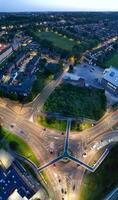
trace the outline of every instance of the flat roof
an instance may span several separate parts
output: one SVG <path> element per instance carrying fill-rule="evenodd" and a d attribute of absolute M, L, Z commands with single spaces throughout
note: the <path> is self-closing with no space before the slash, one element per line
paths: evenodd
<path fill-rule="evenodd" d="M 14 161 L 10 167 L 9 168 L 5 170 L 4 168 L 0 167 L 0 200 L 7 200 L 11 195 L 11 197 L 18 197 L 18 199 L 21 198 L 24 200 L 24 197 L 28 199 L 30 199 L 35 193 L 35 192 L 32 187 L 32 186 L 29 185 L 29 182 L 24 179 L 24 175 L 25 176 L 27 177 L 28 175 L 26 171 L 24 169 L 20 164 L 18 161 Z M 14 193 L 14 192 L 17 188 L 17 192 Z M 16 200 L 17 200 L 17 198 L 15 198 L 15 199 Z M 12 198 L 12 200 L 14 199 L 14 198 Z M 11 200 L 11 198 L 9 199 Z"/>
<path fill-rule="evenodd" d="M 78 81 L 80 78 L 78 75 L 71 73 L 69 73 L 67 72 L 64 77 L 65 80 L 71 79 L 70 80 Z"/>
<path fill-rule="evenodd" d="M 9 197 L 8 200 L 28 200 L 26 197 L 22 198 L 20 194 L 19 194 L 17 189 L 15 190 L 14 191 Z"/>
<path fill-rule="evenodd" d="M 7 169 L 10 167 L 14 159 L 9 153 L 4 150 L 0 150 L 0 164 L 6 168 Z"/>
<path fill-rule="evenodd" d="M 1 55 L 9 49 L 13 47 L 9 45 L 7 46 L 5 46 L 7 47 L 3 49 L 0 53 L 0 55 Z"/>
<path fill-rule="evenodd" d="M 109 69 L 105 69 L 104 73 L 103 78 L 115 86 L 117 86 L 118 88 L 118 69 L 117 69 L 114 67 L 110 67 Z"/>

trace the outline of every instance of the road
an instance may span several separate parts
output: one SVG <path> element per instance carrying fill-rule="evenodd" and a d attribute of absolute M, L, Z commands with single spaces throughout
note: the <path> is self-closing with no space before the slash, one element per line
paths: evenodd
<path fill-rule="evenodd" d="M 71 157 L 72 160 L 75 161 L 76 157 L 74 154 L 76 151 L 78 154 L 78 150 L 76 150 L 76 143 L 80 141 L 80 139 L 87 139 L 86 145 L 91 144 L 91 140 L 93 143 L 93 133 L 95 138 L 97 137 L 100 138 L 106 135 L 109 128 L 115 125 L 118 121 L 117 114 L 118 112 L 116 111 L 110 113 L 94 127 L 81 133 L 80 134 L 71 132 L 71 134 L 69 134 L 70 130 L 71 121 L 68 121 L 67 126 L 66 137 L 62 135 L 61 134 L 60 132 L 56 132 L 51 130 L 48 130 L 44 131 L 43 128 L 38 125 L 37 125 L 18 115 L 14 114 L 14 112 L 9 110 L 8 108 L 0 107 L 0 116 L 2 117 L 4 125 L 7 129 L 11 130 L 16 134 L 23 138 L 31 147 L 40 161 L 41 165 L 43 166 L 50 162 L 51 161 L 57 159 L 59 152 L 66 148 L 67 151 L 67 146 L 72 153 L 75 158 Z M 49 167 L 46 171 L 50 180 L 52 184 L 51 188 L 57 188 L 54 192 L 56 199 L 61 199 L 62 194 L 61 190 L 58 189 L 60 183 L 59 182 L 58 177 L 60 176 L 63 181 L 63 177 L 67 177 L 71 175 L 75 181 L 73 182 L 77 185 L 78 180 L 78 176 L 80 181 L 82 176 L 80 171 L 84 171 L 80 166 L 78 170 L 77 164 L 74 163 L 70 161 L 67 163 L 65 168 L 63 170 L 63 166 L 62 162 L 57 164 L 55 168 L 52 164 L 52 163 L 48 165 Z M 54 150 L 54 154 L 50 154 L 49 149 L 50 151 L 50 144 L 52 144 L 53 142 Z M 68 196 L 72 196 L 72 186 L 70 190 L 70 184 L 68 187 L 69 192 Z M 83 161 L 85 162 L 86 166 L 88 166 L 88 160 L 86 157 L 82 162 L 82 166 L 83 165 Z M 64 179 L 64 183 L 61 182 L 61 186 L 65 187 L 66 184 Z M 110 120 L 110 124 L 108 126 L 107 120 L 112 119 L 114 120 Z M 14 122 L 14 128 L 11 128 L 11 124 L 13 124 Z M 24 134 L 21 134 L 21 130 L 22 130 Z M 85 134 L 85 138 L 81 136 Z M 89 141 L 87 136 L 87 135 L 89 135 Z M 103 128 L 104 132 L 101 132 Z M 81 164 L 79 160 L 79 166 Z M 57 174 L 57 177 L 55 177 L 55 174 Z M 75 197 L 72 197 L 76 199 L 76 194 Z M 80 152 L 82 153 L 82 148 Z M 97 133 L 95 132 L 98 131 Z M 68 176 L 67 174 L 68 171 Z"/>
<path fill-rule="evenodd" d="M 6 104 L 0 103 L 0 116 L 3 122 L 3 126 L 17 135 L 23 138 L 28 144 L 30 146 L 40 162 L 41 165 L 38 172 L 44 171 L 49 182 L 50 190 L 51 198 L 56 200 L 60 200 L 64 197 L 64 200 L 74 200 L 78 199 L 79 191 L 84 175 L 86 169 L 91 171 L 95 171 L 99 166 L 107 154 L 108 152 L 107 150 L 102 156 L 98 154 L 98 149 L 92 150 L 91 147 L 102 140 L 107 140 L 111 139 L 111 142 L 109 144 L 114 142 L 112 139 L 115 137 L 115 143 L 118 135 L 118 131 L 117 130 L 113 133 L 112 127 L 118 124 L 118 110 L 107 113 L 95 126 L 91 128 L 80 133 L 70 131 L 71 127 L 71 119 L 68 119 L 67 123 L 67 127 L 66 134 L 62 135 L 59 131 L 49 130 L 48 129 L 44 130 L 44 128 L 36 124 L 30 120 L 31 117 L 41 111 L 41 109 L 48 97 L 53 91 L 60 83 L 66 70 L 56 79 L 58 80 L 53 81 L 47 86 L 43 90 L 31 104 L 27 105 L 28 109 L 27 112 L 23 112 L 20 114 Z M 90 163 L 96 156 L 97 154 L 98 158 L 96 163 L 92 168 Z M 11 124 L 15 124 L 12 129 Z"/>
<path fill-rule="evenodd" d="M 66 135 L 64 136 L 59 132 L 51 131 L 53 130 L 48 130 L 44 131 L 42 127 L 16 114 L 8 108 L 0 107 L 0 117 L 2 117 L 3 123 L 5 127 L 24 139 L 30 146 L 33 150 L 40 162 L 42 167 L 48 165 L 46 168 L 46 174 L 49 179 L 51 183 L 51 188 L 55 195 L 54 196 L 55 199 L 61 199 L 62 195 L 59 184 L 59 176 L 61 180 L 61 186 L 65 188 L 65 185 L 68 192 L 67 199 L 72 198 L 73 190 L 73 185 L 76 185 L 77 188 L 75 190 L 73 199 L 76 199 L 76 192 L 78 193 L 79 186 L 85 170 L 81 166 L 85 165 L 84 167 L 88 166 L 90 159 L 94 155 L 92 154 L 89 158 L 83 158 L 81 154 L 86 150 L 83 147 L 85 143 L 89 148 L 91 144 L 94 140 L 99 140 L 99 138 L 107 136 L 107 134 L 111 135 L 111 132 L 108 132 L 108 130 L 111 130 L 111 127 L 118 123 L 118 111 L 111 112 L 102 120 L 94 127 L 79 134 L 75 132 L 70 132 L 71 119 L 68 121 Z M 50 162 L 54 160 L 58 161 L 59 153 L 64 150 L 68 151 L 68 147 L 72 153 L 72 157 L 68 157 L 69 161 L 65 165 L 62 161 L 58 163 L 57 162 L 55 167 Z M 81 151 L 78 151 L 78 146 L 75 145 L 81 141 L 79 140 L 87 140 L 86 142 L 82 142 L 79 147 Z M 50 154 L 50 148 L 54 150 L 53 154 Z M 14 124 L 14 128 L 11 128 L 11 124 Z M 68 184 L 68 178 L 66 177 L 71 177 Z M 107 124 L 110 119 L 109 126 Z M 79 178 L 79 183 L 77 182 Z M 117 130 L 115 134 L 117 134 Z M 77 163 L 79 164 L 77 167 Z M 22 129 L 22 134 L 21 132 Z M 94 133 L 94 138 L 93 136 Z M 89 134 L 89 139 L 88 137 Z M 56 178 L 55 176 L 56 173 Z M 78 183 L 78 188 L 77 186 Z M 53 190 L 54 187 L 54 192 Z"/>
<path fill-rule="evenodd" d="M 57 79 L 52 81 L 46 86 L 44 88 L 38 96 L 37 94 L 37 96 L 31 103 L 23 105 L 25 106 L 21 108 L 25 110 L 25 108 L 29 106 L 29 110 L 26 112 L 26 116 L 29 117 L 33 116 L 34 118 L 36 114 L 37 115 L 38 112 L 39 114 L 44 104 L 48 98 L 55 89 L 62 81 L 65 74 L 68 70 L 69 66 L 68 68 L 68 65 L 65 65 L 64 69 L 62 73 L 58 75 Z"/>

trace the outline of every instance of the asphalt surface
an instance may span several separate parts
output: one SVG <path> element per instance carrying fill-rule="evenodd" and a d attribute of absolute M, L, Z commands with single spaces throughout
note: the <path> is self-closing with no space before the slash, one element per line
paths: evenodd
<path fill-rule="evenodd" d="M 15 114 L 7 108 L 1 107 L 0 110 L 0 115 L 2 118 L 4 126 L 8 129 L 24 139 L 31 147 L 39 160 L 41 164 L 41 166 L 43 166 L 50 162 L 58 157 L 60 150 L 61 152 L 64 148 L 65 140 L 65 136 L 62 136 L 60 132 L 57 132 L 48 130 L 44 131 L 43 128 L 38 125 L 27 120 L 26 119 Z M 66 135 L 69 136 L 70 140 L 66 140 L 66 144 L 72 152 L 74 159 L 78 159 L 82 162 L 82 166 L 84 162 L 86 166 L 88 166 L 90 157 L 84 158 L 82 157 L 82 153 L 86 150 L 82 147 L 84 143 L 88 144 L 88 147 L 95 139 L 95 141 L 104 136 L 104 137 L 108 134 L 108 130 L 110 130 L 112 126 L 114 126 L 118 121 L 118 112 L 116 111 L 112 113 L 110 113 L 94 127 L 81 133 L 73 133 Z M 50 164 L 48 165 L 49 169 L 46 169 L 49 178 L 52 186 L 51 188 L 55 188 L 55 183 L 57 188 L 57 190 L 53 193 L 56 194 L 56 198 L 60 199 L 60 196 L 62 196 L 62 192 L 58 190 L 58 186 L 59 182 L 58 178 L 54 178 L 54 167 L 51 162 L 51 167 Z M 75 184 L 78 180 L 78 177 L 79 177 L 81 181 L 81 176 L 79 172 L 78 172 L 81 168 L 80 166 L 80 169 L 74 166 L 74 170 L 73 171 L 73 167 L 71 167 L 70 162 L 66 164 L 69 165 L 69 174 L 73 174 L 74 175 L 70 175 L 75 179 Z M 61 169 L 61 173 L 60 170 L 60 164 L 56 164 L 55 170 L 57 174 L 63 174 L 59 176 L 66 176 L 67 172 Z M 79 143 L 80 140 L 87 140 L 87 142 L 85 142 L 79 145 L 80 151 L 78 151 L 78 147 L 76 150 L 76 143 Z M 50 155 L 50 146 L 54 146 L 54 153 Z M 67 129 L 70 130 L 69 124 L 67 124 Z M 11 128 L 11 124 L 15 124 L 13 128 Z M 80 176 L 77 176 L 74 178 L 75 174 Z M 63 185 L 65 186 L 65 182 Z M 78 163 L 80 165 L 81 163 Z M 76 151 L 76 156 L 75 154 Z M 71 193 L 73 192 L 68 192 Z M 77 166 L 77 162 L 76 165 Z"/>
<path fill-rule="evenodd" d="M 31 116 L 36 114 L 39 108 L 39 113 L 43 105 L 48 97 L 53 91 L 58 84 L 60 84 L 63 75 L 54 82 L 47 86 L 37 98 L 29 106 L 31 107 L 27 113 L 20 115 L 15 112 L 4 105 L 4 104 L 0 106 L 0 116 L 3 122 L 3 126 L 17 135 L 23 138 L 30 146 L 40 162 L 42 169 L 45 169 L 46 176 L 48 180 L 50 185 L 50 189 L 51 199 L 59 200 L 63 198 L 66 200 L 74 200 L 78 199 L 79 191 L 83 178 L 86 169 L 89 165 L 90 161 L 94 159 L 98 151 L 96 149 L 95 151 L 91 150 L 91 145 L 99 141 L 104 138 L 104 141 L 108 134 L 111 140 L 112 136 L 112 127 L 118 123 L 118 111 L 110 112 L 104 117 L 93 127 L 80 133 L 76 132 L 70 132 L 71 120 L 67 122 L 67 129 L 65 137 L 60 132 L 48 129 L 44 130 L 44 128 L 36 124 L 30 120 Z M 58 160 L 62 158 L 63 152 L 66 152 L 66 156 L 68 156 L 68 161 L 69 162 L 65 163 L 61 160 L 59 163 Z M 102 160 L 106 154 L 102 154 L 104 156 L 98 159 L 99 163 L 93 167 L 99 166 Z M 87 152 L 87 156 L 83 157 L 83 153 Z M 117 129 L 114 135 L 117 136 L 118 134 Z M 68 155 L 68 148 L 72 155 Z M 51 150 L 54 153 L 50 153 Z M 55 162 L 56 160 L 56 164 L 54 167 Z M 62 153 L 60 156 L 60 151 Z M 13 127 L 10 126 L 13 124 Z"/>

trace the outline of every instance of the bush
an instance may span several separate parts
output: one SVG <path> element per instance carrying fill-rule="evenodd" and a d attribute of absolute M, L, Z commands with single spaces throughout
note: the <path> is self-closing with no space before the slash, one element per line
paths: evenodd
<path fill-rule="evenodd" d="M 79 88 L 79 87 L 68 84 L 62 84 L 51 94 L 47 101 L 44 105 L 44 111 L 49 112 L 54 112 L 59 113 L 63 115 L 72 116 L 77 118 L 79 117 L 84 118 L 88 118 L 92 119 L 97 120 L 102 117 L 106 109 L 106 98 L 104 92 L 104 90 L 101 90 L 93 88 L 92 89 L 86 88 Z"/>
<path fill-rule="evenodd" d="M 11 149 L 11 150 L 16 151 L 18 147 L 19 146 L 17 142 L 13 141 L 12 140 L 9 144 L 9 145 Z"/>

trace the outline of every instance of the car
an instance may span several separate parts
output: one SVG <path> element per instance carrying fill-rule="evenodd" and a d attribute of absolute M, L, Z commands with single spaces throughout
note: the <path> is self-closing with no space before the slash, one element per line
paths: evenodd
<path fill-rule="evenodd" d="M 91 146 L 91 150 L 95 150 L 97 146 L 96 144 L 95 144 Z"/>
<path fill-rule="evenodd" d="M 109 138 L 109 143 L 112 142 L 113 142 L 113 138 L 111 138 L 110 140 Z"/>
<path fill-rule="evenodd" d="M 63 195 L 64 192 L 64 189 L 62 187 L 61 191 Z"/>
<path fill-rule="evenodd" d="M 75 189 L 75 184 L 73 187 L 73 192 Z"/>
<path fill-rule="evenodd" d="M 54 151 L 50 150 L 50 154 L 53 154 L 53 152 Z"/>
<path fill-rule="evenodd" d="M 96 126 L 95 125 L 95 123 L 92 123 L 92 127 Z"/>
<path fill-rule="evenodd" d="M 14 128 L 15 124 L 11 124 L 10 127 L 13 128 Z"/>
<path fill-rule="evenodd" d="M 87 158 L 87 155 L 85 151 L 82 156 L 85 158 L 86 156 Z"/>
<path fill-rule="evenodd" d="M 24 134 L 24 131 L 21 130 L 20 133 L 23 134 Z"/>

